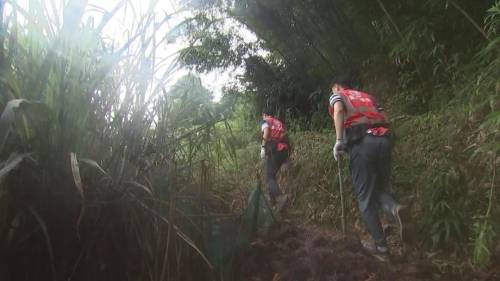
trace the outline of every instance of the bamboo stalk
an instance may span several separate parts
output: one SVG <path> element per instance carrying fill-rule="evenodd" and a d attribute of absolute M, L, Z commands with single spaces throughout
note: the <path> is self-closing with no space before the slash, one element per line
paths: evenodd
<path fill-rule="evenodd" d="M 400 29 L 389 12 L 388 11 L 385 6 L 381 0 L 377 0 L 377 2 L 384 13 L 387 17 L 394 29 L 395 29 L 401 40 L 404 40 L 404 37 Z M 421 73 L 419 65 L 418 66 L 417 61 L 416 59 L 412 59 L 414 65 L 418 75 L 421 81 L 424 81 L 423 77 Z"/>
<path fill-rule="evenodd" d="M 465 16 L 465 17 L 474 27 L 483 37 L 486 41 L 491 42 L 491 41 L 487 34 L 486 33 L 468 13 L 463 9 L 453 0 L 446 0 L 450 2 L 452 6 Z M 376 0 L 378 1 L 380 0 Z"/>
<path fill-rule="evenodd" d="M 337 160 L 338 166 L 339 182 L 339 186 L 341 205 L 341 220 L 342 234 L 345 235 L 345 208 L 344 204 L 343 187 L 342 169 L 342 165 L 341 163 L 342 157 L 339 157 L 338 162 Z"/>
<path fill-rule="evenodd" d="M 486 219 L 489 219 L 493 206 L 493 202 L 495 202 L 494 197 L 495 197 L 494 188 L 495 190 L 496 171 L 496 153 L 494 153 L 492 159 L 492 167 L 493 171 L 490 191 L 489 202 L 488 208 L 486 214 Z"/>
<path fill-rule="evenodd" d="M 382 2 L 381 0 L 377 0 L 377 2 L 384 13 L 387 17 L 394 28 L 400 37 L 401 38 L 403 38 L 402 32 L 400 30 L 398 26 L 390 14 L 387 10 L 385 6 Z"/>

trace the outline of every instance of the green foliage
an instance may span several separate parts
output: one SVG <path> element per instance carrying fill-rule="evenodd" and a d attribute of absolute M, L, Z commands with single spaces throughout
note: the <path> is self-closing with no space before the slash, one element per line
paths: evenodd
<path fill-rule="evenodd" d="M 289 166 L 286 171 L 281 171 L 285 176 L 281 184 L 283 188 L 289 195 L 293 206 L 289 207 L 288 211 L 292 217 L 312 222 L 336 227 L 340 229 L 341 223 L 340 195 L 339 190 L 339 172 L 335 161 L 331 152 L 334 140 L 333 132 L 331 130 L 321 133 L 313 131 L 295 131 L 291 137 L 294 140 L 293 145 L 294 148 Z M 352 228 L 355 220 L 359 220 L 359 216 L 358 207 L 352 189 L 347 162 L 345 159 L 342 164 L 343 169 L 344 191 L 346 206 L 346 219 L 348 223 L 348 228 Z M 290 126 L 294 127 L 291 123 Z"/>
<path fill-rule="evenodd" d="M 451 248 L 460 249 L 462 244 L 468 236 L 468 228 L 467 223 L 472 220 L 466 216 L 470 213 L 468 209 L 469 196 L 467 183 L 464 173 L 457 168 L 451 168 L 451 169 L 439 172 L 432 184 L 432 186 L 426 189 L 422 199 L 422 206 L 423 210 L 421 226 L 423 241 L 429 245 L 436 248 Z"/>
<path fill-rule="evenodd" d="M 179 26 L 188 37 L 191 44 L 180 52 L 180 60 L 184 65 L 195 69 L 199 72 L 207 72 L 216 69 L 224 69 L 241 65 L 245 56 L 252 50 L 252 45 L 245 42 L 241 36 L 236 33 L 234 28 L 227 29 L 227 26 L 233 23 L 223 19 L 217 19 L 207 14 L 205 9 L 204 12 L 184 22 Z"/>
<path fill-rule="evenodd" d="M 168 95 L 167 99 L 171 108 L 170 111 L 169 123 L 177 128 L 183 128 L 188 129 L 194 125 L 200 125 L 213 118 L 211 115 L 214 111 L 212 100 L 212 95 L 201 83 L 201 79 L 193 75 L 188 75 L 179 79 L 167 94 Z"/>
<path fill-rule="evenodd" d="M 481 56 L 488 60 L 498 60 L 498 47 L 500 43 L 500 1 L 496 1 L 492 7 L 487 10 L 487 14 L 484 20 L 485 24 L 485 28 L 490 41 L 487 46 L 482 49 L 480 53 Z"/>
<path fill-rule="evenodd" d="M 344 72 L 354 73 L 356 80 L 367 77 L 364 72 L 379 65 L 382 72 L 396 73 L 396 80 L 381 93 L 376 93 L 386 98 L 395 96 L 405 113 L 418 114 L 441 107 L 460 92 L 451 88 L 461 79 L 471 75 L 466 70 L 479 50 L 496 50 L 497 39 L 495 13 L 497 4 L 491 8 L 491 1 L 484 0 L 473 4 L 465 0 L 453 1 L 407 1 L 403 4 L 389 1 L 368 1 L 364 0 L 348 1 L 338 0 L 334 1 L 284 0 L 260 1 L 234 0 L 217 2 L 208 9 L 206 5 L 194 5 L 198 15 L 195 19 L 206 19 L 202 21 L 192 21 L 196 31 L 187 36 L 194 42 L 209 42 L 196 48 L 196 59 L 191 59 L 189 63 L 204 69 L 209 65 L 216 67 L 234 54 L 212 47 L 220 44 L 226 51 L 229 46 L 220 34 L 228 30 L 222 26 L 213 23 L 224 22 L 230 17 L 258 35 L 260 48 L 266 50 L 267 55 L 254 51 L 247 53 L 245 61 L 232 60 L 236 65 L 243 64 L 246 70 L 243 80 L 249 93 L 255 96 L 254 102 L 257 108 L 269 105 L 281 112 L 292 112 L 292 116 L 311 120 L 316 109 L 326 102 L 326 96 L 329 91 L 327 85 L 333 75 Z M 489 7 L 484 30 L 479 24 Z M 433 95 L 435 87 L 451 90 L 441 91 L 441 95 Z M 225 54 L 226 58 L 215 59 L 221 54 Z M 210 30 L 204 33 L 208 22 Z M 206 20 L 208 13 L 211 20 Z"/>
<path fill-rule="evenodd" d="M 493 222 L 490 219 L 484 218 L 479 220 L 474 223 L 473 253 L 472 259 L 475 265 L 484 266 L 490 265 L 492 256 L 493 256 L 494 242 L 497 236 Z"/>
<path fill-rule="evenodd" d="M 80 279 L 94 280 L 93 269 L 101 268 L 99 280 L 175 279 L 172 268 L 177 268 L 177 274 L 186 266 L 209 267 L 199 243 L 203 242 L 197 229 L 187 235 L 183 230 L 186 225 L 196 228 L 205 224 L 177 218 L 182 212 L 175 208 L 176 196 L 203 188 L 219 200 L 243 208 L 246 197 L 244 188 L 261 173 L 262 164 L 258 156 L 259 133 L 256 116 L 263 107 L 272 106 L 292 131 L 295 151 L 284 187 L 291 193 L 297 215 L 319 223 L 339 224 L 338 174 L 331 156 L 332 140 L 326 108 L 329 80 L 333 74 L 347 71 L 355 73 L 368 89 L 381 89 L 380 96 L 389 101 L 390 111 L 403 115 L 394 126 L 398 139 L 394 169 L 393 191 L 400 195 L 414 195 L 422 241 L 432 248 L 465 249 L 468 237 L 473 246 L 473 260 L 477 265 L 487 264 L 491 257 L 491 248 L 498 238 L 498 202 L 493 195 L 495 178 L 488 194 L 483 190 L 490 171 L 496 172 L 496 158 L 490 166 L 490 155 L 497 155 L 499 148 L 499 22 L 500 10 L 498 1 L 491 7 L 491 1 L 374 1 L 358 0 L 184 1 L 196 15 L 166 34 L 167 44 L 180 37 L 190 44 L 179 54 L 182 64 L 201 72 L 230 67 L 244 67 L 245 71 L 234 88 L 228 88 L 222 103 L 214 104 L 210 93 L 195 75 L 184 76 L 168 92 L 162 88 L 169 78 L 169 71 L 157 80 L 164 67 L 157 56 L 157 35 L 170 17 L 154 14 L 154 5 L 150 5 L 148 12 L 130 31 L 127 43 L 104 40 L 101 32 L 117 11 L 133 4 L 123 0 L 96 25 L 93 17 L 83 23 L 87 1 L 74 0 L 57 3 L 65 9 L 59 14 L 43 8 L 47 1 L 35 0 L 22 7 L 14 1 L 8 2 L 10 14 L 5 16 L 0 34 L 0 106 L 5 107 L 0 122 L 0 252 L 22 254 L 23 259 L 7 259 L 14 266 L 25 265 L 25 281 L 39 275 L 49 279 L 69 279 L 83 272 L 92 272 Z M 257 42 L 248 42 L 237 31 L 242 25 L 258 37 Z M 349 192 L 348 217 L 352 220 L 358 215 L 354 198 Z M 201 214 L 212 207 L 200 204 Z M 486 13 L 484 29 L 478 24 Z"/>
<path fill-rule="evenodd" d="M 22 7 L 13 2 L 8 2 L 10 14 L 3 18 L 0 51 L 0 105 L 3 109 L 0 119 L 0 249 L 9 268 L 23 268 L 23 272 L 0 269 L 0 279 L 31 280 L 35 276 L 40 280 L 78 279 L 107 280 L 141 280 L 147 276 L 152 279 L 181 278 L 186 259 L 201 269 L 209 269 L 211 265 L 202 251 L 201 238 L 195 241 L 179 227 L 187 224 L 182 218 L 172 219 L 180 213 L 173 202 L 178 193 L 191 192 L 197 186 L 201 160 L 208 166 L 215 166 L 225 157 L 231 158 L 231 149 L 226 140 L 232 136 L 229 132 L 223 139 L 218 127 L 227 108 L 218 108 L 211 101 L 211 93 L 203 87 L 198 76 L 185 76 L 168 93 L 162 89 L 169 77 L 169 72 L 158 78 L 157 71 L 164 71 L 164 61 L 158 59 L 156 32 L 165 26 L 167 18 L 154 13 L 152 4 L 147 14 L 128 31 L 128 42 L 106 41 L 101 32 L 117 11 L 132 4 L 123 0 L 110 12 L 104 11 L 100 24 L 94 25 L 94 17 L 82 23 L 87 1 L 70 1 L 53 1 L 54 11 L 48 11 L 46 1 L 29 1 Z M 93 270 L 105 264 L 106 270 Z M 175 275 L 169 268 L 178 268 Z M 230 155 L 218 153 L 224 149 Z M 65 11 L 56 10 L 60 5 Z"/>
<path fill-rule="evenodd" d="M 486 266 L 490 264 L 493 256 L 493 250 L 495 246 L 495 240 L 498 236 L 500 228 L 500 224 L 494 220 L 499 207 L 496 203 L 496 175 L 497 149 L 494 153 L 490 153 L 491 161 L 491 167 L 492 173 L 491 180 L 491 184 L 488 197 L 489 201 L 486 213 L 482 216 L 477 217 L 474 226 L 474 235 L 472 239 L 473 243 L 473 257 L 472 259 L 475 264 L 481 266 Z"/>
<path fill-rule="evenodd" d="M 327 84 L 333 74 L 346 71 L 354 73 L 365 89 L 386 101 L 386 108 L 394 117 L 394 126 L 397 139 L 392 190 L 399 195 L 413 198 L 421 241 L 430 249 L 452 249 L 472 256 L 477 264 L 486 263 L 490 255 L 488 251 L 497 240 L 497 213 L 490 214 L 496 219 L 484 220 L 484 210 L 489 198 L 483 190 L 490 169 L 489 154 L 498 152 L 499 97 L 498 14 L 498 0 L 492 6 L 492 1 L 412 1 L 400 2 L 359 0 L 351 1 L 242 1 L 223 4 L 219 15 L 229 15 L 242 23 L 259 37 L 264 54 L 255 53 L 244 60 L 245 73 L 241 79 L 245 87 L 240 94 L 251 98 L 255 109 L 270 105 L 286 120 L 288 126 L 295 134 L 297 151 L 294 156 L 292 192 L 296 192 L 296 203 L 301 214 L 320 222 L 335 221 L 337 208 L 329 200 L 337 197 L 329 191 L 324 175 L 335 172 L 328 169 L 329 137 L 316 131 L 326 131 L 331 124 L 326 112 Z M 250 145 L 244 148 L 244 143 L 253 139 L 241 137 L 240 155 L 255 153 L 256 146 Z M 251 156 L 242 167 L 245 171 L 258 169 L 258 160 Z M 468 241 L 475 245 L 473 251 L 469 252 Z M 331 198 L 318 195 L 328 193 Z"/>

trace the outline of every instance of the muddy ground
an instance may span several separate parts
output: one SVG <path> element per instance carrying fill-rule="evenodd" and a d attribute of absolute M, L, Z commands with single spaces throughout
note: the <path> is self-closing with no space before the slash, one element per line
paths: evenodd
<path fill-rule="evenodd" d="M 398 280 L 405 281 L 428 280 L 458 281 L 459 280 L 496 281 L 500 280 L 500 267 L 482 271 L 474 271 L 466 267 L 459 270 L 453 270 L 444 273 L 436 267 L 428 256 L 417 249 L 404 248 L 389 239 L 392 251 L 390 261 L 382 262 L 372 256 L 363 249 L 356 234 L 350 234 L 345 237 L 334 230 L 323 229 L 313 226 L 297 226 L 289 222 L 285 222 L 276 226 L 266 238 L 260 238 L 241 251 L 238 260 L 238 274 L 242 280 L 261 281 L 364 281 Z"/>

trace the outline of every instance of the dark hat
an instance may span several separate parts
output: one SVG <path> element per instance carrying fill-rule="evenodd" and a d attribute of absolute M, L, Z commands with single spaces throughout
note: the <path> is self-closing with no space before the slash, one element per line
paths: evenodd
<path fill-rule="evenodd" d="M 337 84 L 347 88 L 352 88 L 353 85 L 351 76 L 347 74 L 340 74 L 333 78 L 331 82 L 330 87 L 333 87 L 333 85 Z"/>
<path fill-rule="evenodd" d="M 268 107 L 267 107 L 263 109 L 262 113 L 266 114 L 267 115 L 274 116 L 274 110 L 272 108 Z"/>

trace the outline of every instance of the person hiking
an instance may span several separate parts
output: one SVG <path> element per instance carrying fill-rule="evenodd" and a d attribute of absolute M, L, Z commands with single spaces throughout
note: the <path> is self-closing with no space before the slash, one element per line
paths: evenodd
<path fill-rule="evenodd" d="M 329 99 L 329 113 L 334 124 L 336 135 L 336 141 L 332 151 L 336 162 L 343 153 L 349 153 L 350 161 L 349 165 L 353 186 L 357 199 L 362 218 L 373 241 L 362 241 L 363 246 L 371 253 L 384 260 L 389 254 L 385 235 L 382 228 L 378 213 L 380 206 L 387 213 L 395 219 L 399 227 L 400 239 L 405 240 L 405 222 L 407 218 L 407 208 L 397 202 L 392 195 L 385 191 L 390 179 L 392 146 L 391 134 L 388 119 L 383 110 L 374 97 L 366 93 L 352 89 L 350 78 L 346 76 L 339 76 L 332 81 L 331 86 L 332 95 Z"/>
<path fill-rule="evenodd" d="M 265 109 L 262 114 L 261 126 L 262 136 L 261 150 L 260 157 L 264 160 L 265 172 L 265 177 L 268 188 L 271 205 L 275 206 L 278 200 L 278 211 L 282 208 L 286 200 L 286 196 L 282 194 L 276 179 L 276 176 L 281 167 L 288 159 L 290 146 L 288 140 L 287 131 L 284 123 L 273 116 L 273 112 L 271 110 Z"/>

